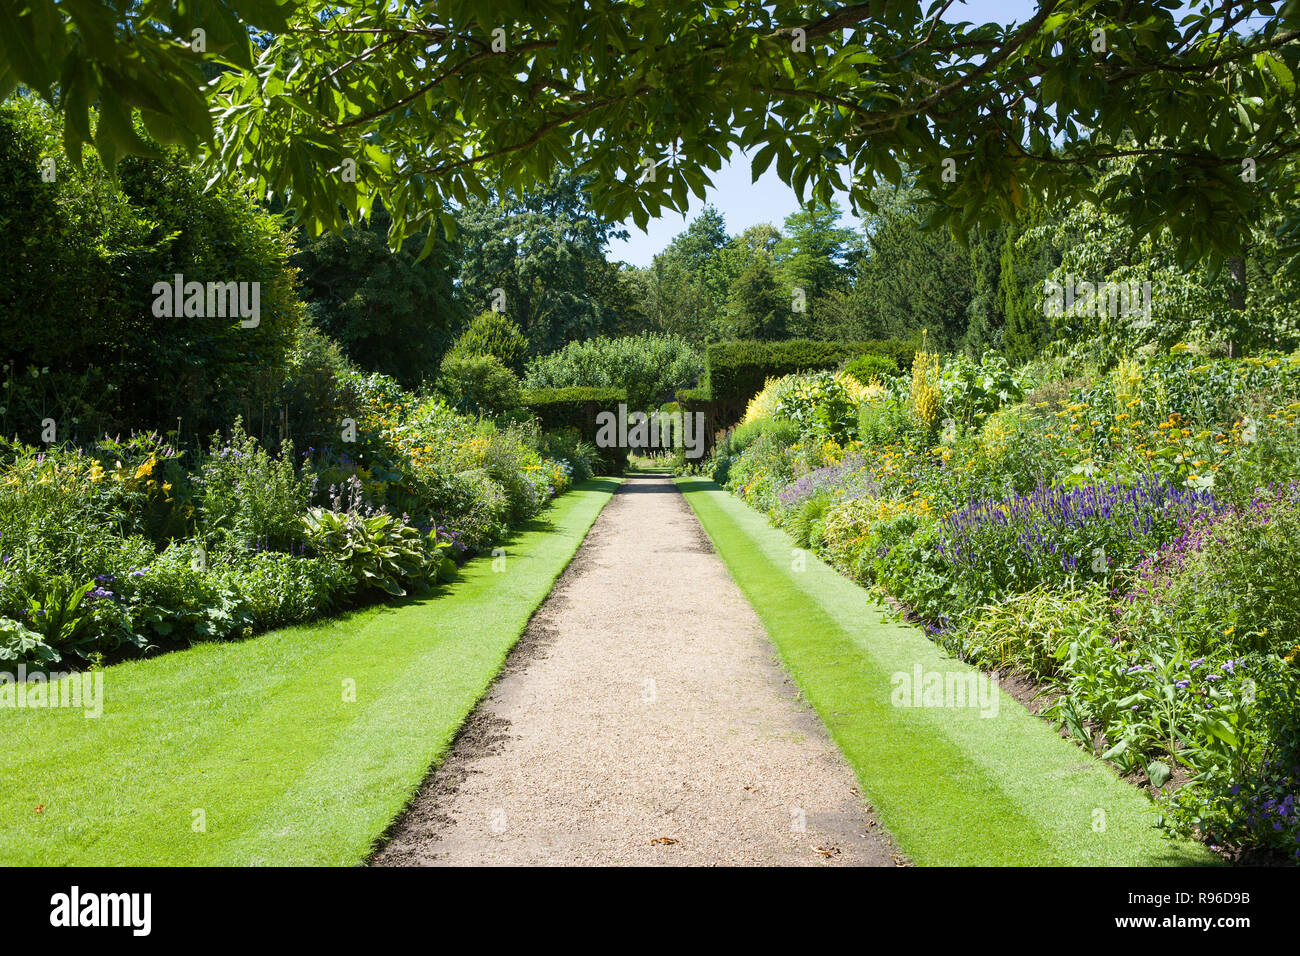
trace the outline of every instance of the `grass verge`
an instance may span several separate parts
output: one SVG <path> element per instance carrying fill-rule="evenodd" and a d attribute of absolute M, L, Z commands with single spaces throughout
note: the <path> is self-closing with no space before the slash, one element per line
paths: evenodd
<path fill-rule="evenodd" d="M 0 709 L 0 865 L 347 865 L 360 863 L 446 749 L 617 486 L 617 479 L 598 479 L 579 485 L 505 543 L 505 569 L 495 573 L 490 556 L 471 561 L 437 594 L 277 631 L 238 643 L 212 644 L 104 669 L 103 715 L 95 720 L 74 709 Z"/>
<path fill-rule="evenodd" d="M 1100 761 L 1063 738 L 998 688 L 987 706 L 896 706 L 895 689 L 914 684 L 914 674 L 969 675 L 974 669 L 947 654 L 914 626 L 886 621 L 866 591 L 811 554 L 795 555 L 791 539 L 757 512 L 706 479 L 678 479 L 678 484 L 742 591 L 753 604 L 790 673 L 851 764 L 881 820 L 911 859 L 922 865 L 1209 865 L 1218 861 L 1204 846 L 1165 838 L 1155 827 L 1150 801 Z"/>

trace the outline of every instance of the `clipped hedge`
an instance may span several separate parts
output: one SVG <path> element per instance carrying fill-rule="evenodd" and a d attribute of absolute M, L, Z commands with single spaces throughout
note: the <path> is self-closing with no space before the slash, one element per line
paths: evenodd
<path fill-rule="evenodd" d="M 776 342 L 754 341 L 736 341 L 713 344 L 708 347 L 706 377 L 714 423 L 717 428 L 726 427 L 738 420 L 749 400 L 761 390 L 767 379 L 803 371 L 836 369 L 847 361 L 862 355 L 878 355 L 893 360 L 901 372 L 910 365 L 917 346 L 915 342 L 898 340 L 873 340 L 854 342 L 829 342 L 797 339 Z M 703 396 L 692 396 L 697 402 Z"/>
<path fill-rule="evenodd" d="M 618 404 L 627 402 L 626 392 L 620 389 L 584 387 L 527 389 L 523 393 L 523 403 L 536 417 L 544 430 L 575 429 L 583 440 L 595 445 L 597 428 L 596 415 L 603 410 L 617 412 Z M 627 448 L 598 448 L 601 460 L 605 464 L 604 473 L 620 473 L 626 464 Z"/>

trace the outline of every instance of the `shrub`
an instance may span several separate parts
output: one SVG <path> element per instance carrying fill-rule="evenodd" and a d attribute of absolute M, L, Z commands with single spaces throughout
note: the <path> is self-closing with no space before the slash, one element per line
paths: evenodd
<path fill-rule="evenodd" d="M 901 371 L 904 362 L 911 362 L 915 344 L 893 340 L 885 340 L 849 343 L 823 342 L 808 340 L 788 340 L 776 342 L 740 341 L 715 344 L 708 347 L 706 376 L 710 397 L 717 407 L 719 428 L 737 421 L 752 396 L 761 391 L 768 379 L 805 371 L 834 370 L 848 359 L 864 354 L 875 354 L 895 358 Z"/>
<path fill-rule="evenodd" d="M 17 96 L 0 105 L 0 142 L 7 174 L 0 186 L 0 246 L 18 252 L 0 262 L 0 301 L 23 321 L 7 323 L 2 349 L 14 372 L 48 368 L 61 389 L 83 387 L 92 390 L 81 402 L 67 395 L 60 402 L 60 438 L 175 426 L 179 418 L 187 428 L 207 431 L 273 401 L 304 312 L 288 262 L 293 240 L 278 218 L 253 202 L 239 189 L 218 184 L 210 188 L 180 149 L 161 149 L 159 159 L 125 156 L 110 175 L 92 155 L 78 165 L 62 158 L 60 116 L 33 96 Z M 260 311 L 257 326 L 241 327 L 240 317 L 169 317 L 154 315 L 154 283 L 171 281 L 179 273 L 187 281 L 260 283 Z M 53 182 L 42 182 L 38 168 L 44 157 L 54 157 L 59 165 Z M 22 434 L 35 438 L 43 415 L 17 422 Z"/>
<path fill-rule="evenodd" d="M 523 399 L 518 377 L 493 354 L 474 354 L 453 350 L 443 360 L 436 385 L 437 390 L 452 406 L 462 413 L 495 416 L 519 407 Z"/>
<path fill-rule="evenodd" d="M 576 429 L 568 428 L 544 433 L 541 440 L 541 452 L 548 458 L 565 462 L 569 465 L 571 481 L 575 483 L 584 481 L 594 476 L 600 452 L 595 445 L 583 440 Z"/>
<path fill-rule="evenodd" d="M 174 512 L 173 490 L 180 494 L 181 478 L 175 455 L 152 436 L 141 436 L 126 442 L 107 442 L 91 454 L 75 449 L 48 447 L 39 450 L 25 445 L 0 443 L 0 449 L 11 459 L 0 474 L 0 614 L 24 607 L 26 596 L 39 594 L 50 579 L 66 574 L 81 583 L 113 568 L 137 561 L 144 564 L 155 549 L 149 537 L 184 531 L 184 520 Z"/>
<path fill-rule="evenodd" d="M 454 564 L 440 553 L 450 545 L 431 536 L 423 536 L 417 530 L 391 515 L 380 513 L 366 517 L 353 513 L 340 513 L 313 507 L 302 520 L 307 541 L 317 553 L 343 565 L 359 590 L 377 589 L 394 596 L 406 596 L 407 587 L 423 588 L 452 572 Z"/>
<path fill-rule="evenodd" d="M 476 316 L 452 346 L 451 353 L 466 356 L 493 356 L 507 369 L 516 375 L 523 373 L 528 354 L 527 338 L 517 325 L 501 313 L 485 312 Z"/>
<path fill-rule="evenodd" d="M 197 641 L 218 640 L 251 635 L 255 622 L 242 603 L 231 579 L 206 569 L 197 544 L 191 541 L 170 546 L 147 565 L 104 577 L 101 583 L 103 594 L 97 604 L 115 605 L 123 612 L 114 618 L 120 626 L 129 630 L 141 644 L 148 646 L 157 641 L 167 645 L 182 645 Z"/>
<path fill-rule="evenodd" d="M 260 549 L 286 551 L 301 540 L 300 519 L 308 504 L 313 490 L 313 479 L 309 473 L 297 474 L 292 459 L 292 444 L 285 442 L 280 458 L 273 457 L 243 430 L 242 421 L 237 418 L 227 441 L 218 434 L 213 436 L 209 454 L 203 463 L 198 481 L 201 491 L 203 533 L 217 546 L 234 549 Z"/>
<path fill-rule="evenodd" d="M 356 586 L 351 573 L 345 564 L 327 557 L 310 557 L 271 552 L 252 552 L 243 554 L 220 556 L 214 570 L 233 584 L 241 607 L 258 630 L 287 626 L 305 621 L 341 606 Z"/>
<path fill-rule="evenodd" d="M 790 377 L 777 392 L 775 413 L 777 417 L 792 421 L 799 427 L 800 433 L 821 441 L 829 440 L 842 444 L 856 436 L 857 404 L 839 379 L 832 373 L 823 372 Z"/>
<path fill-rule="evenodd" d="M 297 444 L 313 457 L 324 456 L 341 441 L 345 418 L 359 418 L 359 394 L 355 383 L 356 373 L 338 345 L 324 333 L 305 324 L 290 355 L 286 377 L 281 389 L 281 404 L 286 411 L 290 434 L 294 436 Z"/>
<path fill-rule="evenodd" d="M 630 410 L 648 412 L 673 399 L 678 391 L 696 382 L 704 366 L 699 353 L 689 341 L 679 336 L 656 333 L 644 333 L 639 335 L 616 338 L 599 337 L 581 342 L 571 342 L 560 350 L 533 360 L 528 369 L 526 383 L 530 389 L 586 387 L 619 389 L 625 392 Z"/>
<path fill-rule="evenodd" d="M 873 379 L 888 380 L 901 374 L 898 363 L 894 358 L 884 355 L 867 353 L 853 358 L 844 364 L 843 372 L 853 377 L 864 386 L 870 384 Z"/>
<path fill-rule="evenodd" d="M 938 384 L 943 416 L 964 427 L 976 425 L 1005 404 L 1015 403 L 1023 397 L 1023 385 L 1003 357 L 987 352 L 979 364 L 974 363 L 962 353 L 958 353 L 946 363 L 939 376 Z"/>
<path fill-rule="evenodd" d="M 620 389 L 575 387 L 574 388 L 532 389 L 524 391 L 523 403 L 536 417 L 542 429 L 548 431 L 572 429 L 599 452 L 598 472 L 602 474 L 618 474 L 626 464 L 627 448 L 600 448 L 597 444 L 597 415 L 603 411 L 616 411 L 620 403 L 627 403 L 626 393 Z"/>

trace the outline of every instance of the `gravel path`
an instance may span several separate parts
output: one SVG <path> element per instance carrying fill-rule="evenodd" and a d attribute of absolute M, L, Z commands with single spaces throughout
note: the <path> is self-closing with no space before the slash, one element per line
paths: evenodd
<path fill-rule="evenodd" d="M 764 631 L 670 478 L 630 476 L 612 499 L 440 769 L 431 776 L 374 861 L 378 865 L 570 864 L 828 864 L 893 865 L 900 860 L 864 805 L 849 767 L 778 663 Z"/>

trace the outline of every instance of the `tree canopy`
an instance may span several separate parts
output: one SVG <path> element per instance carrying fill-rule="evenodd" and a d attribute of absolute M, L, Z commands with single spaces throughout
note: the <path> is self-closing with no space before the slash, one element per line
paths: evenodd
<path fill-rule="evenodd" d="M 960 233 L 1012 217 L 1032 194 L 1048 204 L 1093 196 L 1143 237 L 1168 230 L 1179 262 L 1239 256 L 1247 224 L 1265 219 L 1273 194 L 1294 191 L 1299 142 L 1295 74 L 1300 65 L 1300 1 L 1184 5 L 1178 0 L 1044 0 L 1026 22 L 974 24 L 945 17 L 953 0 L 784 5 L 754 0 L 600 0 L 579 4 L 548 0 L 408 0 L 378 5 L 360 0 L 20 0 L 0 6 L 0 95 L 22 82 L 61 106 L 70 153 L 92 142 L 103 158 L 151 150 L 134 127 L 135 114 L 158 141 L 202 150 L 210 173 L 226 172 L 297 208 L 313 228 L 334 227 L 382 202 L 391 212 L 394 244 L 473 198 L 548 180 L 561 167 L 589 176 L 595 209 L 607 219 L 644 223 L 664 209 L 683 211 L 737 146 L 752 151 L 755 177 L 771 166 L 799 192 L 829 202 L 837 188 L 846 190 L 857 208 L 872 211 L 871 188 L 911 170 L 935 204 L 935 219 Z M 1129 173 L 1096 186 L 1096 168 L 1116 156 L 1136 159 Z M 1279 242 L 1300 240 L 1300 222 L 1287 215 L 1275 221 Z"/>

